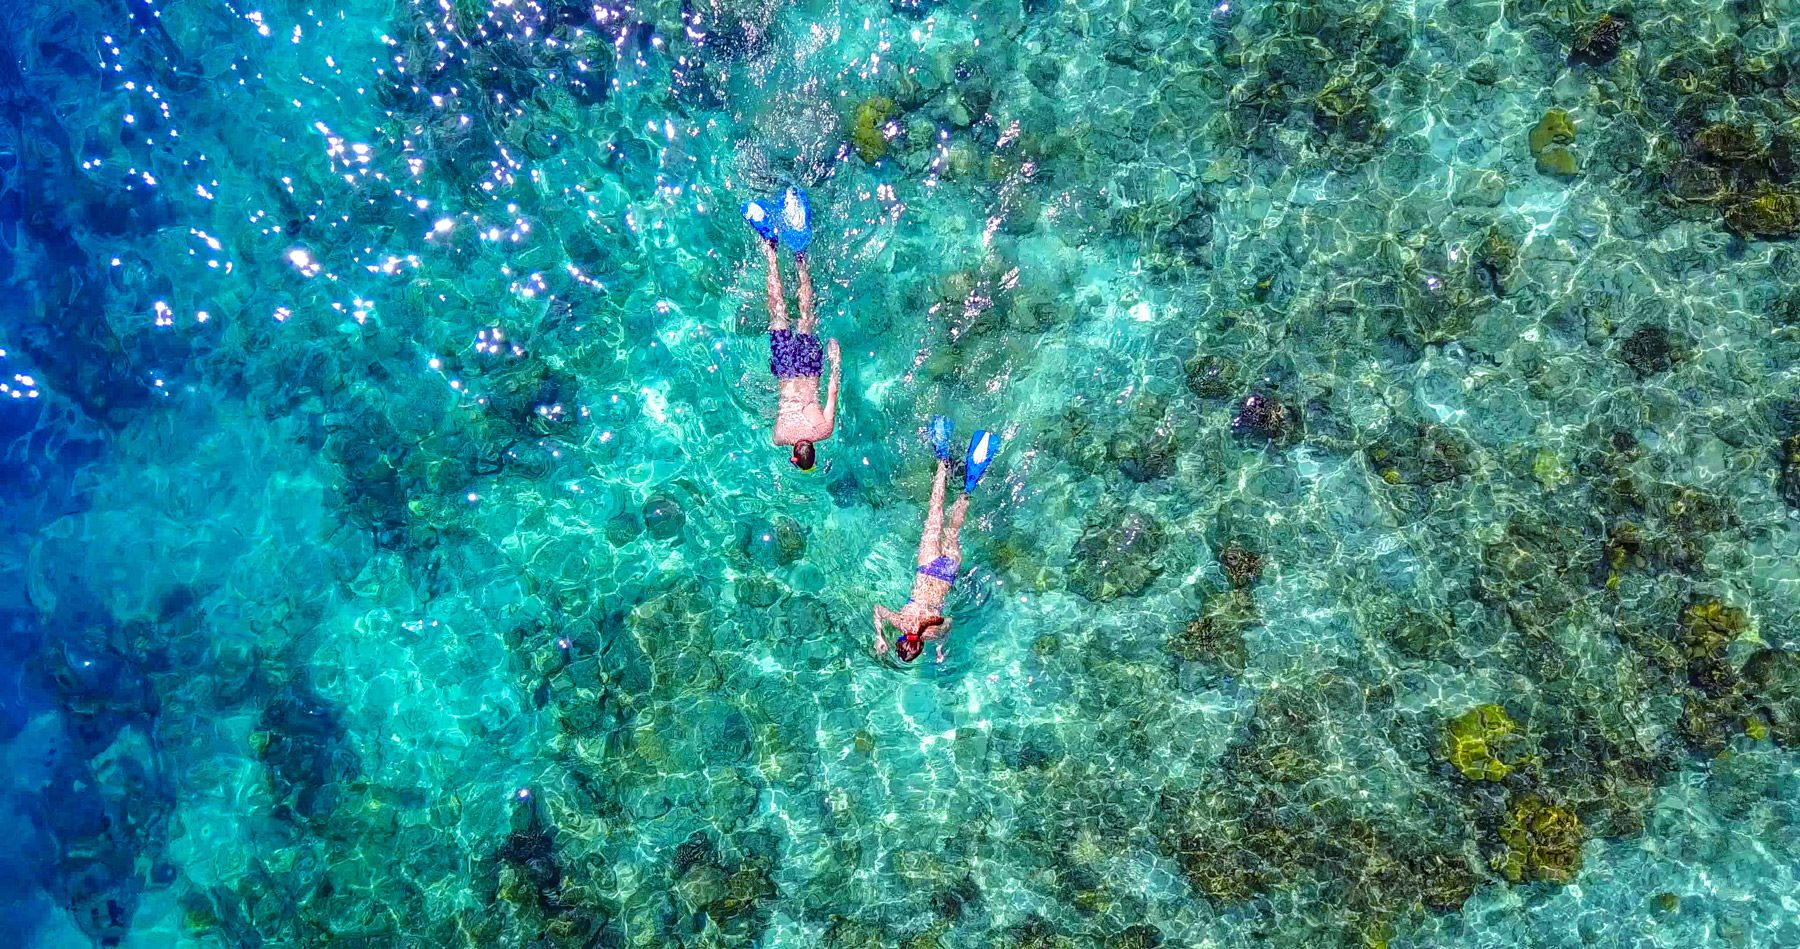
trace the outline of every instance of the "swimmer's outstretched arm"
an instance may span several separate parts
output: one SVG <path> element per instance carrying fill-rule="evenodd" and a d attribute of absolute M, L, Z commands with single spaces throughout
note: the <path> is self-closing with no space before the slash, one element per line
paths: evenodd
<path fill-rule="evenodd" d="M 835 416 L 841 376 L 841 351 L 837 340 L 831 339 L 827 346 L 826 354 L 830 364 L 830 378 L 823 413 L 828 431 L 835 430 Z"/>
<path fill-rule="evenodd" d="M 878 605 L 873 608 L 874 629 L 875 633 L 874 646 L 874 653 L 879 656 L 885 654 L 889 646 L 884 634 L 883 623 L 895 623 L 898 618 L 896 614 L 882 606 Z"/>
<path fill-rule="evenodd" d="M 922 635 L 922 639 L 938 641 L 935 651 L 935 663 L 942 664 L 946 658 L 946 648 L 953 622 L 950 617 L 944 615 L 942 623 Z"/>

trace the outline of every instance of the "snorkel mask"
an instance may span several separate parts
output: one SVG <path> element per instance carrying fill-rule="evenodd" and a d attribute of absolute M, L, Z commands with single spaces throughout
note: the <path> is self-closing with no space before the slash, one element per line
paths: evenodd
<path fill-rule="evenodd" d="M 919 633 L 911 632 L 901 633 L 895 642 L 895 653 L 903 662 L 912 662 L 922 653 L 924 646 L 924 640 Z"/>

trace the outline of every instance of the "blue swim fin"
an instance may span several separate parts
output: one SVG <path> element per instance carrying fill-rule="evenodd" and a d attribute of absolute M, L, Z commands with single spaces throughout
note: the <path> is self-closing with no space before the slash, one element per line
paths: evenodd
<path fill-rule="evenodd" d="M 953 421 L 947 417 L 942 415 L 933 415 L 931 419 L 928 428 L 929 437 L 934 455 L 941 460 L 948 460 L 950 456 L 950 440 L 953 429 Z"/>
<path fill-rule="evenodd" d="M 761 201 L 754 200 L 744 203 L 742 211 L 744 219 L 761 238 L 767 241 L 776 241 L 780 236 L 777 218 L 764 205 Z"/>
<path fill-rule="evenodd" d="M 967 453 L 965 465 L 965 493 L 972 493 L 987 469 L 1000 445 L 1000 438 L 986 430 L 978 430 L 972 437 Z"/>
<path fill-rule="evenodd" d="M 777 229 L 783 242 L 789 250 L 797 254 L 805 253 L 812 239 L 810 224 L 810 206 L 805 193 L 796 187 L 790 186 L 782 198 Z"/>

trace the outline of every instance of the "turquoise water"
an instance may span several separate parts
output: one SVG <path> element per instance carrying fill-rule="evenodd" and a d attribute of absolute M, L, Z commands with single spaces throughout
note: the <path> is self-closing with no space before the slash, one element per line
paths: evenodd
<path fill-rule="evenodd" d="M 746 2 L 76 2 L 11 6 L 0 50 L 0 620 L 0 829 L 10 841 L 0 915 L 33 946 L 1800 946 L 1800 519 L 1800 8 L 1789 0 L 1639 2 L 1614 9 L 1557 3 Z M 761 258 L 736 208 L 791 182 L 811 191 L 822 324 L 846 355 L 839 428 L 809 475 L 773 448 Z M 1007 440 L 972 508 L 948 661 L 893 668 L 869 655 L 870 607 L 905 599 L 932 469 L 921 432 L 933 412 Z"/>

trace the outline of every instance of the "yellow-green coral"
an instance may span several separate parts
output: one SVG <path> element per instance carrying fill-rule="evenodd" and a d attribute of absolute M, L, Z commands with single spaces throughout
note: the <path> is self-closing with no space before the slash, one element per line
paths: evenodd
<path fill-rule="evenodd" d="M 1469 780 L 1498 781 L 1511 772 L 1516 765 L 1501 758 L 1502 749 L 1513 740 L 1517 727 L 1500 705 L 1490 703 L 1478 706 L 1451 720 L 1446 727 L 1445 757 Z"/>
<path fill-rule="evenodd" d="M 1641 531 L 1635 524 L 1622 522 L 1613 528 L 1603 548 L 1604 561 L 1608 571 L 1605 585 L 1608 590 L 1617 590 L 1625 572 L 1632 569 L 1642 569 L 1647 563 L 1643 550 L 1644 543 Z"/>
<path fill-rule="evenodd" d="M 1498 835 L 1507 848 L 1493 859 L 1493 867 L 1512 882 L 1542 881 L 1567 884 L 1581 868 L 1585 833 L 1579 818 L 1566 808 L 1550 804 L 1536 795 L 1527 794 L 1516 801 Z"/>
<path fill-rule="evenodd" d="M 1546 148 L 1537 155 L 1536 168 L 1542 174 L 1553 177 L 1564 178 L 1571 178 L 1579 174 L 1579 164 L 1572 152 L 1560 146 L 1551 146 Z"/>
<path fill-rule="evenodd" d="M 1533 127 L 1528 136 L 1530 152 L 1534 157 L 1540 157 L 1551 145 L 1565 145 L 1573 142 L 1576 136 L 1576 128 L 1569 114 L 1561 109 L 1552 108 L 1545 113 L 1539 123 Z"/>
<path fill-rule="evenodd" d="M 1578 173 L 1579 165 L 1573 153 L 1563 146 L 1573 142 L 1576 136 L 1576 126 L 1566 111 L 1554 108 L 1547 111 L 1539 122 L 1529 131 L 1528 140 L 1530 153 L 1536 161 L 1537 170 L 1542 174 L 1562 178 L 1572 177 Z"/>
<path fill-rule="evenodd" d="M 859 156 L 866 162 L 873 163 L 885 155 L 888 147 L 888 138 L 884 127 L 896 112 L 896 105 L 893 100 L 878 95 L 863 101 L 856 109 L 852 129 L 852 142 Z"/>
<path fill-rule="evenodd" d="M 1532 468 L 1533 477 L 1545 490 L 1553 490 L 1570 480 L 1570 474 L 1555 451 L 1544 447 L 1534 457 Z"/>
<path fill-rule="evenodd" d="M 1784 237 L 1800 232 L 1800 194 L 1773 186 L 1764 181 L 1750 195 L 1726 208 L 1724 212 L 1725 221 L 1732 230 L 1743 235 L 1759 237 Z"/>
<path fill-rule="evenodd" d="M 1747 626 L 1747 618 L 1743 609 L 1727 606 L 1713 597 L 1691 601 L 1682 608 L 1679 620 L 1684 651 L 1688 659 L 1701 659 L 1717 657 Z"/>
<path fill-rule="evenodd" d="M 1396 931 L 1391 919 L 1385 916 L 1379 916 L 1363 921 L 1357 928 L 1361 945 L 1367 949 L 1387 949 Z"/>
<path fill-rule="evenodd" d="M 218 926 L 220 921 L 217 916 L 209 906 L 196 903 L 185 908 L 183 916 L 183 924 L 188 931 L 197 934 L 210 932 Z"/>

